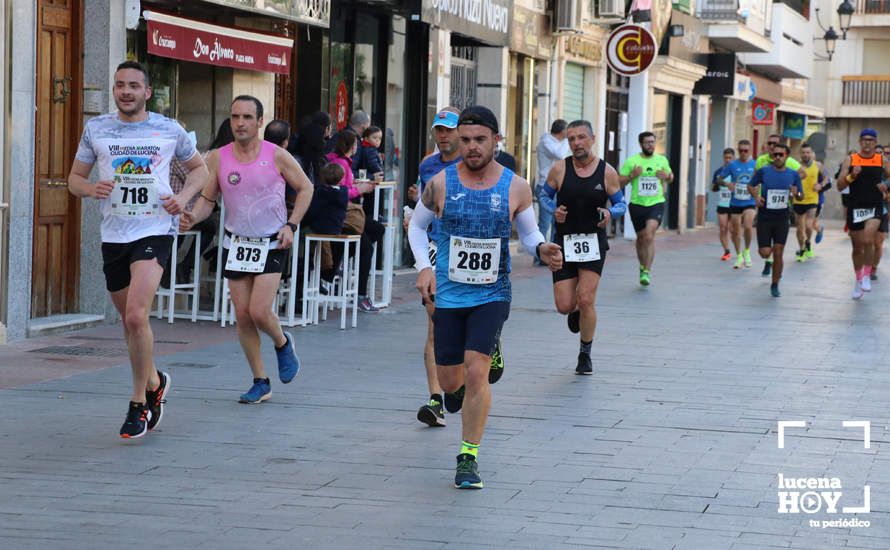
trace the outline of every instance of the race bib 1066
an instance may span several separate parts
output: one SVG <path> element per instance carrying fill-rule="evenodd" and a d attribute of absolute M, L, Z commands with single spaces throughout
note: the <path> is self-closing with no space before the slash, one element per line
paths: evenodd
<path fill-rule="evenodd" d="M 263 273 L 269 249 L 270 237 L 258 238 L 250 238 L 238 236 L 233 236 L 231 242 L 225 267 L 225 270 L 252 273 Z"/>
<path fill-rule="evenodd" d="M 601 259 L 598 236 L 595 234 L 573 234 L 564 236 L 564 256 L 566 262 L 587 262 L 596 261 Z"/>
<path fill-rule="evenodd" d="M 501 247 L 501 238 L 485 239 L 478 239 L 452 236 L 450 239 L 448 276 L 450 281 L 468 284 L 490 284 L 495 282 L 498 278 Z"/>
<path fill-rule="evenodd" d="M 115 186 L 111 194 L 112 207 L 111 214 L 118 216 L 143 218 L 157 216 L 160 212 L 157 187 L 153 174 L 114 174 Z"/>
<path fill-rule="evenodd" d="M 869 219 L 873 218 L 875 214 L 875 208 L 867 209 L 859 209 L 853 209 L 853 223 L 859 223 Z"/>

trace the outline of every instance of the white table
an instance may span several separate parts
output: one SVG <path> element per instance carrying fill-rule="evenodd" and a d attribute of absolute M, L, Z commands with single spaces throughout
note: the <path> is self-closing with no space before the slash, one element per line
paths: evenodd
<path fill-rule="evenodd" d="M 398 218 L 395 214 L 395 193 L 398 183 L 394 181 L 384 181 L 374 186 L 373 207 L 374 216 L 380 215 L 379 206 L 383 204 L 383 223 L 385 230 L 383 238 L 382 263 L 382 269 L 377 269 L 378 245 L 374 243 L 371 261 L 370 278 L 368 284 L 368 296 L 375 307 L 386 307 L 391 303 L 394 255 L 394 241 L 396 226 Z M 381 277 L 380 299 L 377 298 L 377 276 Z"/>

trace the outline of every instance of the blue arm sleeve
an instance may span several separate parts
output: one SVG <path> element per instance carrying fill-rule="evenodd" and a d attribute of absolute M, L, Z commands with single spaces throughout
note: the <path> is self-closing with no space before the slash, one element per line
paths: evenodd
<path fill-rule="evenodd" d="M 620 188 L 617 192 L 609 196 L 609 198 L 611 205 L 609 209 L 610 213 L 613 218 L 621 217 L 625 214 L 627 207 L 624 198 L 623 193 Z"/>
<path fill-rule="evenodd" d="M 542 204 L 549 210 L 555 210 L 556 206 L 555 202 L 556 190 L 545 183 L 538 186 L 538 201 Z"/>

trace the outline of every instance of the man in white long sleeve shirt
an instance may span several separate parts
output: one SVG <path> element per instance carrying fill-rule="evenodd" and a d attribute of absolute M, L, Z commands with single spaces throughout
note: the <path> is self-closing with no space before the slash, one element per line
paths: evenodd
<path fill-rule="evenodd" d="M 539 203 L 538 216 L 538 225 L 541 232 L 547 239 L 552 240 L 553 219 L 555 202 L 546 195 L 541 195 L 542 186 L 546 185 L 547 177 L 554 163 L 569 156 L 570 152 L 566 137 L 567 123 L 564 119 L 558 119 L 553 122 L 549 133 L 542 135 L 536 147 L 537 160 L 536 194 Z"/>

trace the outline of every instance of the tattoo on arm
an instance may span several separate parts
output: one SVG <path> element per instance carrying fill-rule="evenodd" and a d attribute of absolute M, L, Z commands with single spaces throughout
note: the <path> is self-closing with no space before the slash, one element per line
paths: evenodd
<path fill-rule="evenodd" d="M 425 187 L 422 197 L 422 202 L 425 207 L 430 210 L 434 212 L 436 211 L 436 206 L 435 187 L 432 181 Z"/>

